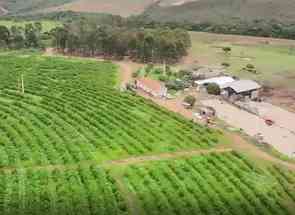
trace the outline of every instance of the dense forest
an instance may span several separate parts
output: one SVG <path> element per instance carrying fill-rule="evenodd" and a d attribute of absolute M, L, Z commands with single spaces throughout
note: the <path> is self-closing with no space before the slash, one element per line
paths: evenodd
<path fill-rule="evenodd" d="M 186 55 L 188 49 L 191 45 L 190 37 L 187 31 L 180 29 L 171 29 L 167 27 L 163 28 L 134 28 L 127 25 L 101 25 L 96 22 L 92 22 L 88 20 L 81 20 L 76 22 L 66 24 L 62 27 L 58 27 L 52 30 L 52 34 L 54 39 L 54 47 L 61 52 L 69 54 L 87 56 L 100 56 L 120 58 L 127 56 L 134 60 L 144 62 L 163 62 L 172 63 L 178 60 L 182 57 Z"/>

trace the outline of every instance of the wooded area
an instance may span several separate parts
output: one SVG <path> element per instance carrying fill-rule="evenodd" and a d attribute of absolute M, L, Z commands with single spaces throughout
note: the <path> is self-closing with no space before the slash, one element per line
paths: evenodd
<path fill-rule="evenodd" d="M 24 26 L 25 27 L 19 26 L 12 26 L 9 28 L 3 25 L 0 25 L 0 48 L 18 49 L 25 48 L 42 48 L 43 46 L 41 42 L 42 36 L 44 39 L 45 35 L 46 34 L 42 34 L 42 25 L 39 21 L 34 23 L 29 23 Z"/>
<path fill-rule="evenodd" d="M 187 50 L 191 45 L 190 37 L 187 31 L 180 29 L 171 29 L 167 27 L 163 28 L 134 28 L 127 25 L 116 25 L 100 24 L 86 20 L 81 20 L 53 29 L 52 33 L 54 40 L 53 44 L 60 52 L 77 55 L 88 56 L 102 56 L 114 58 L 120 58 L 127 56 L 134 60 L 144 62 L 151 62 L 170 63 L 175 62 L 187 54 Z"/>

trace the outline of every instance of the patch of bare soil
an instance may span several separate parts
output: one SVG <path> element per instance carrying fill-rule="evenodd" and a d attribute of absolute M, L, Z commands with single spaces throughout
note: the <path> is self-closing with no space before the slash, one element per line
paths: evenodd
<path fill-rule="evenodd" d="M 132 75 L 132 73 L 144 65 L 138 63 L 134 63 L 134 62 L 127 60 L 129 61 L 114 61 L 119 67 L 121 72 L 120 73 L 120 79 L 121 87 L 125 87 L 127 83 L 129 83 L 133 80 Z"/>
<path fill-rule="evenodd" d="M 127 158 L 128 159 L 110 161 L 108 164 L 113 165 L 127 165 L 140 163 L 145 162 L 156 161 L 168 159 L 172 159 L 184 157 L 188 157 L 196 155 L 204 154 L 217 153 L 231 152 L 233 150 L 230 148 L 216 148 L 212 149 L 203 150 L 203 149 L 198 150 L 182 151 L 171 153 L 163 153 L 155 155 L 146 156 L 142 156 Z"/>
<path fill-rule="evenodd" d="M 280 165 L 284 166 L 291 170 L 295 170 L 295 164 L 284 161 L 272 156 L 269 154 L 261 150 L 256 146 L 247 142 L 246 140 L 239 135 L 234 133 L 230 133 L 228 132 L 225 134 L 229 137 L 228 138 L 232 140 L 232 144 L 229 146 L 234 150 L 240 152 L 245 153 L 245 152 L 251 156 L 252 156 L 257 159 L 260 159 L 266 161 L 272 162 L 273 164 Z"/>
<path fill-rule="evenodd" d="M 53 11 L 64 11 L 69 10 L 79 12 L 92 12 L 109 13 L 111 14 L 124 16 L 126 17 L 130 15 L 134 15 L 142 13 L 145 9 L 147 7 L 152 4 L 155 0 L 143 0 L 139 1 L 123 0 L 117 1 L 119 0 L 78 0 L 73 2 L 62 5 L 63 6 L 53 7 L 46 10 Z"/>
<path fill-rule="evenodd" d="M 283 107 L 288 110 L 294 112 L 295 112 L 295 90 L 291 89 L 281 88 L 267 88 L 262 92 L 262 96 L 268 99 L 270 103 Z"/>
<path fill-rule="evenodd" d="M 1 1 L 0 4 L 0 16 L 6 15 L 8 13 L 8 9 L 7 11 L 2 5 L 1 7 Z"/>
<path fill-rule="evenodd" d="M 44 54 L 44 56 L 54 56 L 56 53 L 54 48 L 48 47 L 50 48 L 46 48 Z"/>

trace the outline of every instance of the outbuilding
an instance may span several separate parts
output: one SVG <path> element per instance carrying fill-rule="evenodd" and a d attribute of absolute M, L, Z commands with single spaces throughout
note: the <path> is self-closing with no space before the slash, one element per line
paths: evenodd
<path fill-rule="evenodd" d="M 235 81 L 236 80 L 229 76 L 222 76 L 220 77 L 216 77 L 208 79 L 195 81 L 195 83 L 199 88 L 201 87 L 205 87 L 209 84 L 213 83 L 217 85 L 222 89 L 228 84 Z"/>
<path fill-rule="evenodd" d="M 259 93 L 262 88 L 263 87 L 256 82 L 251 80 L 237 80 L 239 81 L 230 82 L 223 86 L 223 90 L 222 93 L 223 95 L 227 95 L 229 97 L 239 95 L 237 96 L 241 96 L 245 97 L 248 96 L 253 100 L 257 99 L 259 97 Z"/>

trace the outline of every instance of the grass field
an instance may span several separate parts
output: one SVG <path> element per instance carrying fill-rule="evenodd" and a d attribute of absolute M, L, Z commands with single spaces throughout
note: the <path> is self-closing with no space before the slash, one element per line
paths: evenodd
<path fill-rule="evenodd" d="M 0 25 L 3 25 L 9 27 L 9 28 L 14 25 L 15 26 L 19 26 L 24 27 L 26 24 L 31 23 L 35 23 L 32 21 L 33 22 L 29 21 L 14 21 L 0 20 Z M 52 29 L 62 24 L 59 23 L 54 21 L 40 21 L 40 23 L 42 23 L 43 32 L 48 32 Z"/>
<path fill-rule="evenodd" d="M 233 74 L 241 77 L 255 79 L 272 86 L 278 87 L 282 86 L 295 89 L 294 81 L 295 73 L 295 41 L 268 38 L 246 37 L 242 36 L 222 35 L 205 33 L 191 32 L 193 46 L 189 57 L 191 63 L 198 60 L 199 64 L 212 65 L 219 65 L 224 62 L 230 63 L 229 71 Z M 248 64 L 253 64 L 256 68 L 259 74 L 254 74 L 240 70 Z M 232 53 L 229 55 L 225 55 L 221 48 L 227 46 L 232 47 Z"/>
<path fill-rule="evenodd" d="M 77 58 L 45 57 L 37 53 L 1 53 L 0 66 L 0 215 L 33 215 L 84 214 L 88 215 L 155 214 L 179 215 L 192 214 L 274 214 L 291 215 L 295 207 L 294 202 L 294 192 L 295 173 L 269 164 L 254 164 L 241 154 L 223 150 L 217 150 L 217 146 L 227 146 L 229 140 L 220 132 L 195 124 L 140 97 L 119 90 L 117 67 L 111 63 Z M 25 93 L 21 94 L 21 76 L 23 76 Z"/>

